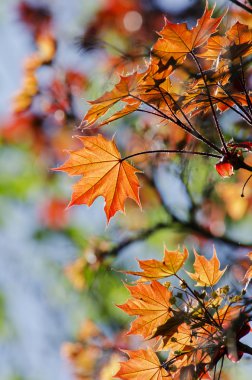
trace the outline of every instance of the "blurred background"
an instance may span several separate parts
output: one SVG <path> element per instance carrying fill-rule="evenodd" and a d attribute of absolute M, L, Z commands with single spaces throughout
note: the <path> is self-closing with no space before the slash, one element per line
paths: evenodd
<path fill-rule="evenodd" d="M 162 29 L 164 13 L 170 20 L 177 22 L 186 21 L 191 27 L 201 15 L 205 5 L 205 1 L 183 0 L 30 0 L 0 0 L 0 35 L 2 51 L 0 65 L 0 323 L 0 380 L 55 380 L 88 379 L 111 380 L 119 358 L 118 347 L 135 347 L 138 341 L 125 337 L 121 332 L 130 321 L 115 305 L 123 302 L 128 295 L 122 284 L 122 277 L 115 269 L 136 268 L 135 258 L 161 257 L 164 243 L 172 250 L 179 244 L 186 244 L 210 255 L 214 243 L 221 252 L 222 266 L 229 264 L 228 278 L 234 281 L 241 279 L 249 264 L 245 255 L 252 246 L 251 231 L 252 188 L 248 185 L 245 199 L 240 198 L 240 190 L 247 177 L 242 173 L 228 182 L 220 180 L 209 162 L 176 158 L 152 170 L 151 175 L 142 179 L 144 189 L 141 193 L 144 212 L 139 211 L 131 202 L 127 202 L 127 215 L 117 215 L 107 228 L 103 208 L 103 199 L 98 199 L 91 208 L 83 206 L 65 210 L 70 198 L 74 179 L 50 170 L 63 162 L 67 156 L 63 149 L 73 149 L 77 144 L 72 135 L 95 134 L 99 130 L 81 131 L 78 127 L 88 107 L 86 100 L 96 98 L 118 81 L 118 74 L 130 72 L 138 67 L 142 68 L 156 37 L 155 31 Z M 117 143 L 124 152 L 136 151 L 154 141 L 166 140 L 169 146 L 183 146 L 186 137 L 180 133 L 153 131 L 150 117 L 134 115 L 102 129 L 107 136 L 112 136 L 115 130 Z M 221 13 L 229 4 L 229 15 L 244 22 L 249 19 L 246 12 L 227 1 L 218 1 L 216 13 Z M 251 363 L 245 358 L 243 364 L 234 368 L 227 378 L 250 379 Z M 227 111 L 222 118 L 226 133 L 231 135 L 243 123 Z M 137 165 L 148 173 L 147 163 L 139 159 Z M 244 126 L 242 138 L 251 139 L 251 133 Z M 87 342 L 95 339 L 96 345 Z"/>

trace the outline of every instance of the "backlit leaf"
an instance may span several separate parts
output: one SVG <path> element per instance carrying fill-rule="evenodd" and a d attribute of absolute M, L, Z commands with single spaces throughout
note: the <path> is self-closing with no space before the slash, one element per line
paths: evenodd
<path fill-rule="evenodd" d="M 126 286 L 133 298 L 128 300 L 125 304 L 118 306 L 126 313 L 133 316 L 137 316 L 139 317 L 132 322 L 129 334 L 141 334 L 145 339 L 153 336 L 158 326 L 164 324 L 171 315 L 170 306 L 170 301 L 171 293 L 165 286 L 154 280 L 151 284 L 139 284 L 135 286 Z"/>
<path fill-rule="evenodd" d="M 84 147 L 79 150 L 69 152 L 71 157 L 61 166 L 53 170 L 68 172 L 69 175 L 81 175 L 84 177 L 73 186 L 73 190 L 72 198 L 68 206 L 84 204 L 90 206 L 98 196 L 103 196 L 105 200 L 105 205 L 104 209 L 107 217 L 107 222 L 118 211 L 124 211 L 124 203 L 127 198 L 132 198 L 140 207 L 139 190 L 139 183 L 136 174 L 137 170 L 127 162 L 122 160 L 119 152 L 113 140 L 111 141 L 105 139 L 102 135 L 88 137 L 77 137 L 83 143 Z"/>
<path fill-rule="evenodd" d="M 120 379 L 131 380 L 142 380 L 140 379 L 149 380 L 154 380 L 171 379 L 166 370 L 162 366 L 155 352 L 151 349 L 147 347 L 147 350 L 125 351 L 129 357 L 128 361 L 120 363 L 121 367 L 120 369 L 114 376 Z"/>
<path fill-rule="evenodd" d="M 117 103 L 122 100 L 131 104 L 130 93 L 135 89 L 137 85 L 139 80 L 143 77 L 143 74 L 133 73 L 132 75 L 124 76 L 120 76 L 120 81 L 116 84 L 112 90 L 105 93 L 97 99 L 93 101 L 88 101 L 91 105 L 82 122 L 82 125 L 85 129 L 95 123 L 98 119 L 107 113 L 107 111 Z M 131 111 L 126 113 L 133 112 L 135 109 L 134 104 Z M 118 113 L 117 116 L 114 120 L 119 118 Z M 123 111 L 120 117 L 124 116 Z M 113 120 L 109 119 L 106 123 Z M 132 107 L 128 107 L 128 110 Z M 104 120 L 102 124 L 105 124 Z M 134 102 L 136 103 L 136 99 Z"/>
<path fill-rule="evenodd" d="M 209 260 L 204 257 L 205 256 L 201 256 L 195 251 L 194 250 L 195 257 L 195 261 L 193 265 L 194 267 L 195 273 L 189 273 L 187 272 L 190 277 L 195 281 L 197 281 L 196 287 L 197 286 L 212 286 L 216 284 L 220 279 L 224 273 L 226 269 L 226 267 L 223 271 L 219 270 L 220 266 L 220 263 L 217 257 L 217 255 L 215 250 L 214 248 L 212 258 Z"/>
<path fill-rule="evenodd" d="M 177 273 L 180 268 L 181 268 L 188 257 L 188 252 L 186 248 L 182 252 L 178 250 L 174 251 L 169 251 L 165 248 L 163 261 L 153 260 L 155 259 L 149 260 L 139 260 L 139 265 L 143 272 L 127 271 L 128 274 L 137 275 L 142 277 L 140 281 L 148 281 L 153 280 L 160 279 L 171 276 Z"/>
<path fill-rule="evenodd" d="M 189 30 L 186 23 L 174 24 L 169 21 L 165 18 L 165 25 L 160 34 L 162 38 L 159 38 L 157 42 L 154 44 L 152 52 L 153 56 L 161 58 L 162 61 L 168 61 L 172 58 L 181 63 L 185 58 L 188 53 L 192 52 L 193 49 L 202 46 L 214 32 L 216 32 L 217 28 L 221 21 L 222 17 L 216 18 L 212 18 L 213 10 L 208 10 L 206 4 L 206 8 L 202 17 L 198 21 L 197 25 Z"/>
<path fill-rule="evenodd" d="M 233 59 L 238 57 L 238 58 L 247 56 L 247 55 L 251 54 L 252 50 L 252 32 L 249 28 L 248 25 L 241 24 L 240 22 L 236 22 L 226 34 L 226 35 L 229 40 L 231 44 L 228 51 L 227 50 L 226 57 L 224 54 L 224 58 L 229 56 Z"/>

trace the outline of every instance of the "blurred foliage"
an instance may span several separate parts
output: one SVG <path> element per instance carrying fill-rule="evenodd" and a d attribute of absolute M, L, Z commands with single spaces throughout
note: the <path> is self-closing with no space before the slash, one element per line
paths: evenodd
<path fill-rule="evenodd" d="M 134 258 L 160 258 L 164 243 L 172 250 L 183 244 L 194 246 L 201 252 L 209 252 L 213 243 L 222 249 L 221 263 L 229 265 L 228 275 L 233 282 L 242 278 L 249 266 L 249 260 L 243 256 L 252 246 L 251 232 L 252 214 L 252 181 L 246 186 L 244 199 L 240 197 L 242 187 L 248 176 L 243 170 L 225 182 L 212 168 L 214 161 L 210 159 L 176 156 L 136 158 L 133 163 L 145 173 L 140 176 L 143 211 L 138 211 L 131 201 L 126 202 L 127 215 L 118 215 L 106 229 L 102 211 L 102 201 L 87 211 L 86 206 L 65 210 L 70 196 L 72 180 L 63 175 L 53 173 L 50 168 L 57 167 L 66 157 L 64 150 L 80 148 L 76 139 L 72 140 L 72 135 L 96 135 L 99 129 L 96 124 L 91 130 L 78 127 L 87 107 L 82 99 L 94 99 L 118 82 L 118 75 L 130 73 L 137 68 L 143 68 L 151 47 L 157 38 L 155 32 L 163 27 L 163 12 L 172 22 L 187 21 L 193 25 L 204 9 L 205 2 L 185 2 L 184 8 L 174 14 L 167 0 L 167 10 L 157 1 L 127 1 L 106 0 L 83 6 L 83 16 L 70 21 L 78 24 L 79 34 L 69 37 L 63 20 L 60 25 L 61 10 L 47 2 L 16 1 L 15 18 L 29 36 L 32 44 L 32 52 L 28 54 L 23 64 L 23 80 L 13 97 L 13 113 L 1 119 L 0 186 L 0 222 L 3 227 L 8 221 L 8 204 L 17 205 L 22 204 L 33 209 L 32 238 L 41 244 L 49 244 L 56 237 L 62 237 L 63 241 L 74 253 L 68 256 L 67 263 L 58 262 L 55 269 L 65 273 L 69 285 L 79 293 L 81 305 L 85 307 L 87 320 L 83 322 L 83 326 L 73 326 L 76 336 L 68 337 L 72 342 L 63 346 L 63 354 L 71 360 L 77 379 L 111 380 L 121 356 L 118 349 L 137 349 L 140 341 L 124 335 L 130 319 L 114 306 L 123 302 L 128 294 L 122 283 L 125 279 L 117 270 L 124 269 L 134 270 Z M 156 149 L 164 146 L 172 148 L 196 147 L 184 133 L 174 128 L 167 128 L 150 115 L 137 112 L 102 128 L 105 136 L 112 136 L 116 130 L 116 140 L 121 151 L 125 156 L 141 150 Z M 251 129 L 239 118 L 235 118 L 231 110 L 220 116 L 227 139 L 231 139 L 234 135 L 241 141 L 251 140 Z M 217 4 L 216 17 L 227 5 L 231 6 L 226 19 L 229 24 L 235 19 L 246 23 L 248 17 L 246 11 L 227 1 Z M 4 294 L 0 299 L 0 330 L 4 335 L 7 302 Z M 207 134 L 211 135 L 211 123 L 207 116 L 201 115 L 200 120 Z M 180 77 L 186 82 L 187 74 L 183 72 Z M 9 380 L 23 380 L 17 375 Z M 188 64 L 189 75 L 192 67 Z M 62 55 L 70 60 L 62 60 Z"/>

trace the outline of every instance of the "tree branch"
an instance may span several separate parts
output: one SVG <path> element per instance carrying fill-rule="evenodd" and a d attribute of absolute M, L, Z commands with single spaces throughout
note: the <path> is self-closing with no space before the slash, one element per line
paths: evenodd
<path fill-rule="evenodd" d="M 244 353 L 251 355 L 252 355 L 252 347 L 249 346 L 241 342 L 238 342 L 237 347 L 238 350 L 243 352 Z"/>
<path fill-rule="evenodd" d="M 232 3 L 238 6 L 248 12 L 252 14 L 252 8 L 251 8 L 237 0 L 230 0 Z"/>

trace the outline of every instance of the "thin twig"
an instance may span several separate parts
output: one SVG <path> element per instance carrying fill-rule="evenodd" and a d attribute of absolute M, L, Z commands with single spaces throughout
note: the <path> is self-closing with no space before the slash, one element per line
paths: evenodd
<path fill-rule="evenodd" d="M 247 88 L 246 84 L 245 75 L 243 67 L 243 60 L 241 55 L 240 58 L 240 64 L 242 76 L 242 86 L 246 95 L 246 98 L 248 106 L 251 115 L 252 117 L 252 105 L 249 94 Z"/>
<path fill-rule="evenodd" d="M 191 54 L 202 76 L 202 78 L 204 82 L 208 97 L 212 112 L 213 117 L 215 124 L 217 130 L 224 149 L 227 155 L 229 155 L 229 152 L 223 135 L 220 127 L 218 119 L 216 115 L 210 92 L 206 79 L 198 59 L 195 54 L 191 51 Z"/>
<path fill-rule="evenodd" d="M 241 112 L 226 102 L 222 99 L 217 97 L 212 96 L 212 99 L 217 101 L 227 106 L 229 109 L 233 110 L 233 111 L 241 116 L 241 118 L 249 124 L 252 125 L 252 121 L 251 118 L 249 119 L 245 116 L 246 112 L 245 114 L 244 109 L 241 108 L 243 107 L 238 107 L 244 112 L 244 116 Z"/>
<path fill-rule="evenodd" d="M 166 119 L 172 122 L 190 134 L 197 139 L 203 142 L 207 145 L 211 147 L 222 155 L 222 153 L 221 149 L 210 141 L 206 139 L 196 131 L 193 130 L 187 126 L 180 120 L 175 116 L 176 118 L 174 119 L 170 117 L 150 103 L 147 102 L 136 96 L 129 93 L 128 96 L 130 96 L 135 99 L 141 101 L 141 102 L 155 110 L 160 115 L 156 114 L 155 112 L 155 115 L 159 116 L 159 115 Z"/>
<path fill-rule="evenodd" d="M 212 157 L 220 159 L 222 156 L 217 154 L 205 152 L 192 151 L 176 149 L 163 149 L 159 150 L 152 150 L 144 151 L 129 155 L 121 159 L 120 162 L 125 161 L 123 160 L 129 159 L 136 156 L 148 154 L 167 153 L 167 154 L 172 153 L 184 154 L 199 155 L 208 157 Z"/>
<path fill-rule="evenodd" d="M 220 380 L 221 376 L 221 373 L 223 368 L 224 360 L 224 356 L 222 356 L 220 369 L 219 373 L 218 380 Z"/>
<path fill-rule="evenodd" d="M 237 0 L 230 0 L 230 1 L 241 8 L 250 13 L 252 13 L 252 8 L 249 7 Z"/>
<path fill-rule="evenodd" d="M 248 122 L 251 123 L 252 121 L 251 115 L 247 112 L 245 108 L 241 106 L 233 96 L 226 90 L 224 86 L 223 86 L 219 83 L 216 84 L 226 93 L 226 94 L 234 103 L 247 117 L 250 121 Z"/>

